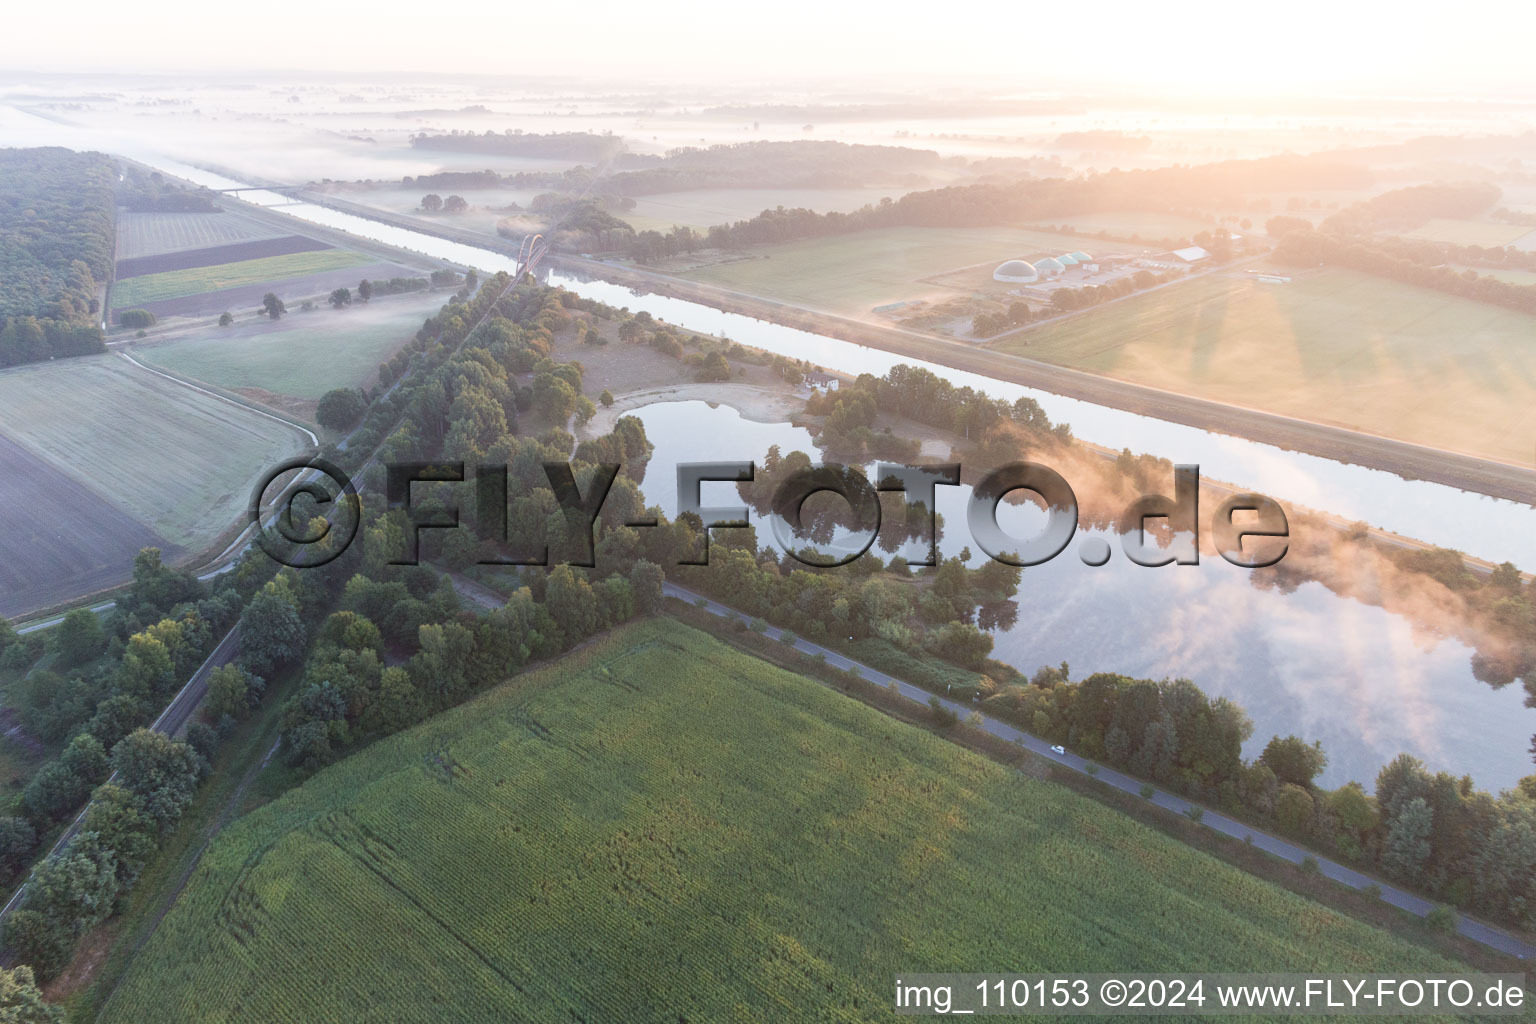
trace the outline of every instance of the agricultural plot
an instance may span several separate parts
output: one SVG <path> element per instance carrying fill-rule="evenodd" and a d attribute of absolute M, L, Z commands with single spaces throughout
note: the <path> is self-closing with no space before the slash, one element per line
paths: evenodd
<path fill-rule="evenodd" d="M 1240 872 L 1068 790 L 1028 778 L 666 619 L 629 627 L 405 733 L 371 746 L 224 830 L 97 1020 L 348 1020 L 352 1019 L 466 1021 L 887 1020 L 896 971 L 957 971 L 1005 961 L 1012 970 L 1452 972 L 1460 966 Z"/>
<path fill-rule="evenodd" d="M 307 447 L 308 439 L 296 428 L 137 367 L 113 354 L 11 368 L 0 375 L 0 434 L 57 473 L 97 496 L 99 502 L 82 507 L 60 497 L 56 529 L 90 536 L 123 530 L 123 542 L 102 558 L 131 555 L 154 535 L 190 551 L 205 547 L 243 515 L 251 487 L 267 468 Z M 12 564 L 28 565 L 28 544 L 9 529 L 0 544 Z M 44 476 L 38 486 L 38 502 L 53 493 Z M 141 526 L 137 532 L 124 527 L 122 515 Z M 102 511 L 101 501 L 115 510 L 112 517 Z M 80 581 L 69 579 L 70 586 L 82 593 Z"/>
<path fill-rule="evenodd" d="M 370 257 L 339 249 L 326 249 L 321 251 L 296 253 L 138 276 L 117 283 L 112 291 L 114 308 L 149 307 L 158 301 L 185 297 L 248 285 L 282 282 L 286 279 L 298 278 L 371 263 Z"/>
<path fill-rule="evenodd" d="M 1536 317 L 1348 270 L 1330 269 L 1298 277 L 1289 284 L 1266 284 L 1240 276 L 1207 276 L 1110 304 L 1065 321 L 1043 325 L 997 343 L 1001 350 L 1157 387 L 1511 463 L 1528 464 L 1536 431 Z"/>
<path fill-rule="evenodd" d="M 119 261 L 187 250 L 279 237 L 287 232 L 236 212 L 226 210 L 218 213 L 157 213 L 120 211 L 118 216 L 116 257 Z"/>
<path fill-rule="evenodd" d="M 1407 233 L 1407 237 L 1424 239 L 1462 245 L 1494 248 L 1512 245 L 1527 249 L 1531 248 L 1531 244 L 1521 244 L 1523 238 L 1536 235 L 1529 227 L 1490 221 L 1436 218 L 1419 228 Z"/>
<path fill-rule="evenodd" d="M 210 326 L 175 340 L 135 348 L 135 357 L 178 373 L 230 389 L 250 388 L 301 399 L 317 399 L 332 388 L 370 385 L 380 363 L 392 356 L 441 305 L 441 296 L 420 295 L 391 297 L 337 311 L 326 307 L 307 313 L 293 313 L 277 321 L 247 313 L 230 328 Z"/>
<path fill-rule="evenodd" d="M 978 264 L 993 264 L 1039 252 L 1067 252 L 1084 247 L 1082 238 L 1019 229 L 999 228 L 973 229 L 893 228 L 753 248 L 754 259 L 678 271 L 679 275 L 733 290 L 847 316 L 866 317 L 876 305 L 912 300 L 945 301 L 966 293 L 926 279 Z"/>
<path fill-rule="evenodd" d="M 128 581 L 134 557 L 145 546 L 159 546 L 168 560 L 180 554 L 179 549 L 84 485 L 6 437 L 0 427 L 0 516 L 6 530 L 0 541 L 0 617 L 11 619 Z M 5 394 L 10 373 L 0 375 L 0 394 Z"/>
<path fill-rule="evenodd" d="M 275 238 L 233 243 L 225 245 L 118 260 L 116 264 L 115 276 L 119 282 L 132 277 L 212 266 L 268 257 L 327 250 L 335 247 L 318 240 L 297 235 L 289 235 Z"/>

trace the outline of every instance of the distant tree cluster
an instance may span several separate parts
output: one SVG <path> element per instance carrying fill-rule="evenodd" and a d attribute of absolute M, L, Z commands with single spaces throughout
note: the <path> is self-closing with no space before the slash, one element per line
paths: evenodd
<path fill-rule="evenodd" d="M 102 154 L 46 148 L 0 150 L 0 366 L 105 351 L 104 340 L 98 321 L 98 282 L 108 280 L 112 267 L 114 236 L 113 186 L 117 175 L 112 161 Z"/>

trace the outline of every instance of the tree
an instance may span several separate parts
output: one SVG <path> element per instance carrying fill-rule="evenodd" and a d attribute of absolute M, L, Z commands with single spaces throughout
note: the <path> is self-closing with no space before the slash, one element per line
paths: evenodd
<path fill-rule="evenodd" d="M 1271 769 L 1280 782 L 1308 788 L 1312 785 L 1313 779 L 1327 766 L 1327 757 L 1319 742 L 1308 744 L 1297 736 L 1288 736 L 1283 738 L 1276 736 L 1268 744 L 1258 761 Z"/>
<path fill-rule="evenodd" d="M 25 865 L 31 852 L 36 844 L 36 833 L 31 823 L 24 818 L 16 816 L 0 817 L 0 872 L 8 876 L 13 874 Z"/>
<path fill-rule="evenodd" d="M 276 320 L 287 312 L 285 304 L 274 292 L 268 292 L 262 298 L 262 308 L 271 319 Z"/>
<path fill-rule="evenodd" d="M 704 382 L 717 382 L 730 380 L 731 374 L 731 368 L 728 361 L 720 351 L 716 350 L 709 353 L 705 358 L 697 374 L 697 380 Z"/>
<path fill-rule="evenodd" d="M 654 615 L 662 609 L 664 573 L 660 566 L 653 562 L 641 558 L 632 567 L 629 574 L 629 580 L 635 596 L 635 605 L 637 613 L 644 615 Z"/>
<path fill-rule="evenodd" d="M 118 319 L 122 326 L 133 329 L 144 329 L 154 325 L 157 319 L 153 313 L 142 309 L 129 309 L 119 313 Z"/>
<path fill-rule="evenodd" d="M 438 194 L 429 194 L 424 196 L 421 202 L 421 208 L 425 211 L 431 213 L 439 212 L 443 207 L 443 200 Z"/>
<path fill-rule="evenodd" d="M 0 1024 L 66 1024 L 66 1017 L 63 1009 L 45 1002 L 31 967 L 23 965 L 10 969 L 0 968 Z"/>
<path fill-rule="evenodd" d="M 610 390 L 604 389 L 599 396 L 599 402 L 605 407 L 612 407 L 616 401 Z"/>
<path fill-rule="evenodd" d="M 153 823 L 157 832 L 162 833 L 175 823 L 194 797 L 196 788 L 207 768 L 207 764 L 187 743 L 175 741 L 160 733 L 141 728 L 124 738 L 112 752 L 112 764 L 119 785 L 138 796 L 145 816 Z"/>
<path fill-rule="evenodd" d="M 242 657 L 251 670 L 265 675 L 301 654 L 305 637 L 305 629 L 299 613 L 298 600 L 285 576 L 278 576 L 266 584 L 251 601 L 241 619 Z"/>
<path fill-rule="evenodd" d="M 461 196 L 455 195 L 450 195 L 447 199 L 443 201 L 442 208 L 443 212 L 451 214 L 456 214 L 465 212 L 468 208 L 468 203 Z"/>
<path fill-rule="evenodd" d="M 65 925 L 39 911 L 22 908 L 13 912 L 5 924 L 4 937 L 5 945 L 30 967 L 17 967 L 17 971 L 34 971 L 44 980 L 50 980 L 69 963 L 73 953 L 73 937 Z"/>
<path fill-rule="evenodd" d="M 215 722 L 226 716 L 237 719 L 244 717 L 249 710 L 248 695 L 248 674 L 236 665 L 230 664 L 216 669 L 209 677 L 206 705 L 208 712 Z"/>
<path fill-rule="evenodd" d="M 233 322 L 233 316 L 228 310 L 220 314 L 218 322 L 219 326 L 224 327 L 230 326 Z"/>
<path fill-rule="evenodd" d="M 1294 836 L 1304 836 L 1309 829 L 1314 812 L 1314 801 L 1309 791 L 1301 786 L 1289 783 L 1283 783 L 1275 803 L 1275 816 L 1278 823 L 1283 830 Z"/>
<path fill-rule="evenodd" d="M 338 432 L 349 429 L 359 421 L 367 408 L 367 399 L 358 388 L 336 388 L 325 393 L 317 403 L 316 419 L 322 426 Z"/>
<path fill-rule="evenodd" d="M 77 609 L 68 613 L 60 624 L 53 638 L 59 658 L 58 667 L 62 669 L 84 664 L 96 658 L 105 646 L 105 638 L 98 615 L 87 609 Z"/>
<path fill-rule="evenodd" d="M 331 292 L 328 298 L 329 303 L 335 308 L 339 309 L 352 303 L 352 295 L 350 289 L 343 287 L 339 287 Z"/>
<path fill-rule="evenodd" d="M 370 302 L 373 292 L 373 283 L 368 279 L 362 279 L 359 283 L 357 289 L 357 295 L 359 300 L 364 303 Z"/>
<path fill-rule="evenodd" d="M 1427 801 L 1421 797 L 1415 797 L 1406 802 L 1392 819 L 1382 854 L 1382 865 L 1385 870 L 1403 879 L 1416 878 L 1430 855 L 1429 837 L 1433 826 L 1433 813 Z"/>

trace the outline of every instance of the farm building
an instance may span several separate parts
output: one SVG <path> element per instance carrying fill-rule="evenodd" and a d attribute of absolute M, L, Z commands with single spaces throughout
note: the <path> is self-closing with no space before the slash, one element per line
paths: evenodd
<path fill-rule="evenodd" d="M 1037 281 L 1040 276 L 1035 267 L 1023 260 L 1013 259 L 1005 262 L 998 266 L 993 275 L 994 281 L 1009 283 L 1031 283 Z"/>
<path fill-rule="evenodd" d="M 1171 251 L 1167 255 L 1186 264 L 1190 264 L 1210 258 L 1210 253 L 1201 246 L 1190 246 Z"/>
<path fill-rule="evenodd" d="M 1033 268 L 1041 278 L 1058 276 L 1064 272 L 1065 266 L 1061 261 L 1053 257 L 1046 257 L 1034 263 Z"/>
<path fill-rule="evenodd" d="M 838 390 L 840 385 L 840 379 L 833 375 L 818 371 L 810 371 L 805 374 L 804 383 L 814 391 L 824 393 Z"/>

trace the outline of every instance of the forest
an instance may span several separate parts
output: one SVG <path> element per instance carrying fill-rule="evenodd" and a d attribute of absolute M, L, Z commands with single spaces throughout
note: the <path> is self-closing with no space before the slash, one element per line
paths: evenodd
<path fill-rule="evenodd" d="M 105 351 L 98 323 L 98 284 L 110 279 L 114 245 L 114 163 L 101 153 L 79 153 L 59 148 L 0 150 L 0 366 Z"/>

